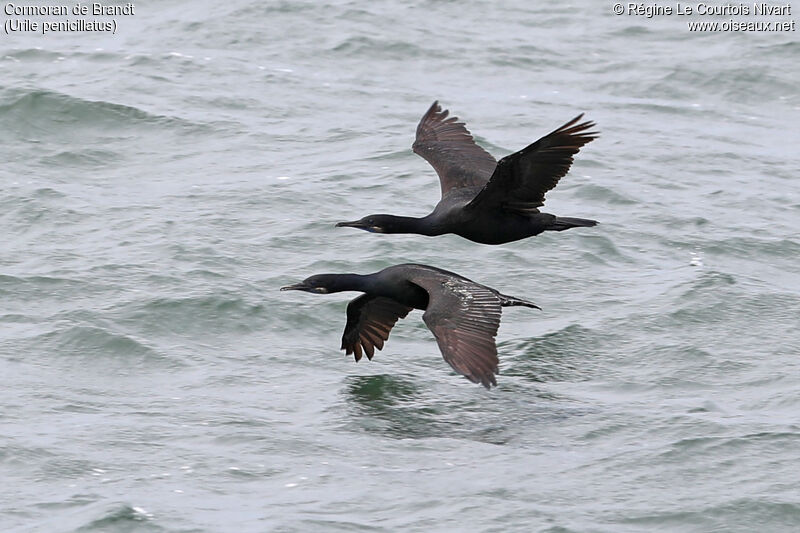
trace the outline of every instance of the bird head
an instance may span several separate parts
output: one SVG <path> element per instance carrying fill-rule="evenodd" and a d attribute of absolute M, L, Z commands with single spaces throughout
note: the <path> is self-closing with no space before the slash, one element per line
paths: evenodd
<path fill-rule="evenodd" d="M 322 274 L 312 276 L 298 283 L 287 286 L 281 287 L 280 291 L 295 290 L 299 290 L 313 293 L 324 294 L 338 291 L 338 275 L 334 274 Z"/>
<path fill-rule="evenodd" d="M 396 217 L 392 215 L 380 214 L 374 214 L 363 217 L 359 220 L 348 222 L 340 222 L 336 224 L 336 227 L 351 227 L 361 229 L 375 233 L 388 233 L 394 225 Z"/>

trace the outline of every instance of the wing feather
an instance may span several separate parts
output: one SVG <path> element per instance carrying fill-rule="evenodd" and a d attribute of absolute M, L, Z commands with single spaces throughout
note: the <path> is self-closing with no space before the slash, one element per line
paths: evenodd
<path fill-rule="evenodd" d="M 485 185 L 495 169 L 497 162 L 493 156 L 476 144 L 471 134 L 466 128 L 464 123 L 458 121 L 457 117 L 448 118 L 449 112 L 444 110 L 436 100 L 422 118 L 417 128 L 415 141 L 412 146 L 413 151 L 428 161 L 438 174 L 440 181 L 442 196 L 454 188 L 481 186 Z"/>
<path fill-rule="evenodd" d="M 497 384 L 495 376 L 498 372 L 498 360 L 495 339 L 500 323 L 501 309 L 501 302 L 498 296 L 490 289 L 462 278 L 455 278 L 439 275 L 433 275 L 429 272 L 421 278 L 411 280 L 429 292 L 429 304 L 422 318 L 435 337 L 445 360 L 456 372 L 463 375 L 473 382 L 480 383 L 487 388 Z"/>
<path fill-rule="evenodd" d="M 487 184 L 465 208 L 498 208 L 525 214 L 538 212 L 538 208 L 544 204 L 545 194 L 556 186 L 561 178 L 567 174 L 573 162 L 573 156 L 586 144 L 598 137 L 597 132 L 588 131 L 596 125 L 590 121 L 579 122 L 584 115 L 581 114 L 554 131 L 521 150 L 500 160 Z"/>
<path fill-rule="evenodd" d="M 397 320 L 406 316 L 413 309 L 389 298 L 372 296 L 368 294 L 364 294 L 351 301 L 347 307 L 347 321 L 343 335 L 341 349 L 345 350 L 347 355 L 353 354 L 356 361 L 360 360 L 365 353 L 370 360 L 374 355 L 375 349 L 381 350 Z"/>

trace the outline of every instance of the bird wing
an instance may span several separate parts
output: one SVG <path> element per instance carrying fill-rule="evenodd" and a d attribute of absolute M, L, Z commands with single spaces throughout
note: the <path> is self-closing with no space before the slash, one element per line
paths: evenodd
<path fill-rule="evenodd" d="M 390 298 L 373 296 L 365 293 L 351 301 L 347 307 L 347 321 L 343 335 L 341 349 L 345 349 L 347 355 L 354 354 L 355 360 L 359 361 L 362 357 L 362 349 L 371 360 L 376 347 L 379 351 L 383 346 L 397 320 L 406 316 L 413 309 Z"/>
<path fill-rule="evenodd" d="M 495 339 L 500 323 L 501 311 L 501 301 L 490 289 L 461 278 L 438 275 L 411 280 L 429 292 L 429 304 L 423 316 L 424 321 L 435 337 L 445 360 L 454 370 L 475 383 L 481 383 L 487 388 L 496 384 L 495 376 L 498 372 L 498 360 Z"/>
<path fill-rule="evenodd" d="M 485 185 L 491 176 L 497 163 L 493 156 L 476 144 L 472 136 L 463 122 L 458 122 L 457 116 L 448 118 L 449 111 L 444 111 L 436 100 L 422 118 L 417 128 L 415 141 L 412 146 L 413 151 L 428 161 L 438 174 L 443 197 L 450 189 L 456 188 Z"/>
<path fill-rule="evenodd" d="M 544 204 L 545 193 L 554 188 L 562 177 L 567 174 L 573 161 L 573 157 L 583 146 L 597 137 L 597 132 L 586 131 L 595 126 L 590 120 L 579 123 L 583 113 L 554 131 L 521 150 L 500 160 L 487 184 L 465 208 L 497 208 L 524 213 L 538 212 L 538 208 Z"/>

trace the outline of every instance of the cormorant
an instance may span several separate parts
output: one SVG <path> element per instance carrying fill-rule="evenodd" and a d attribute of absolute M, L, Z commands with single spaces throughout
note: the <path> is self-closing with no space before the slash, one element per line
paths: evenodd
<path fill-rule="evenodd" d="M 589 219 L 560 217 L 540 212 L 538 208 L 543 205 L 545 193 L 554 188 L 562 176 L 566 175 L 579 148 L 598 137 L 596 132 L 587 131 L 595 125 L 592 121 L 579 122 L 582 114 L 525 148 L 498 161 L 486 151 L 477 145 L 463 123 L 452 117 L 435 101 L 422 118 L 417 128 L 413 150 L 431 164 L 439 175 L 442 197 L 430 215 L 420 218 L 373 214 L 356 221 L 337 223 L 336 227 L 353 227 L 379 233 L 410 233 L 434 236 L 450 233 L 484 244 L 501 244 L 536 235 L 544 231 L 561 231 L 575 227 L 594 227 L 598 222 Z"/>
<path fill-rule="evenodd" d="M 425 310 L 423 320 L 434 335 L 445 360 L 457 372 L 475 383 L 482 383 L 487 389 L 496 384 L 495 374 L 499 373 L 495 337 L 500 323 L 501 307 L 524 306 L 539 309 L 534 303 L 518 298 L 505 295 L 492 288 L 479 284 L 452 272 L 421 264 L 399 264 L 368 275 L 350 274 L 322 274 L 312 276 L 301 282 L 281 288 L 281 290 L 298 290 L 323 294 L 345 291 L 358 291 L 366 293 L 350 301 L 347 307 L 347 320 L 342 340 L 342 349 L 359 361 L 364 353 L 372 360 L 375 348 L 381 350 L 397 320 L 404 317 L 413 309 Z"/>

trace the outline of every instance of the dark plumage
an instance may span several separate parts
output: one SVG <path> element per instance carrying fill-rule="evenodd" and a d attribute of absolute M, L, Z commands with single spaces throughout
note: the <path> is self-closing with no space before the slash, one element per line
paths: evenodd
<path fill-rule="evenodd" d="M 281 290 L 300 290 L 324 294 L 343 291 L 358 291 L 366 293 L 351 301 L 347 307 L 347 321 L 342 339 L 342 349 L 359 361 L 364 353 L 371 359 L 376 348 L 381 350 L 397 320 L 404 317 L 413 309 L 424 309 L 423 320 L 434 335 L 444 358 L 456 372 L 488 388 L 496 384 L 495 374 L 499 373 L 495 337 L 500 323 L 501 307 L 514 306 L 539 307 L 529 301 L 502 294 L 496 290 L 474 282 L 457 274 L 430 266 L 414 264 L 400 264 L 368 275 L 348 274 L 324 274 L 312 276 L 299 283 L 281 288 Z"/>
<path fill-rule="evenodd" d="M 435 101 L 418 124 L 413 150 L 431 164 L 439 176 L 442 196 L 432 213 L 422 218 L 404 217 L 382 214 L 370 215 L 353 222 L 339 222 L 337 226 L 353 227 L 380 233 L 412 233 L 432 236 L 454 233 L 472 241 L 488 244 L 501 244 L 536 235 L 544 231 L 561 231 L 575 227 L 595 226 L 597 222 L 589 219 L 558 217 L 538 211 L 544 202 L 545 193 L 554 188 L 569 169 L 580 148 L 597 137 L 597 133 L 589 131 L 595 124 L 589 121 L 580 122 L 580 115 L 522 150 L 496 161 L 494 157 L 477 145 L 463 123 L 455 117 L 448 118 L 448 113 Z"/>

